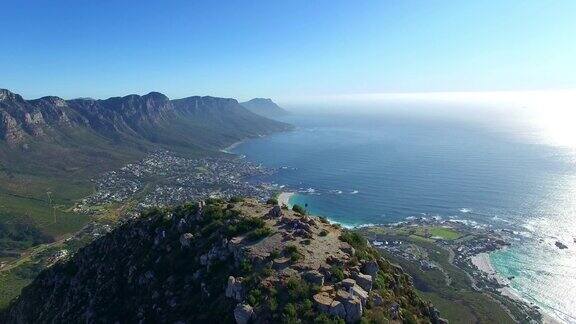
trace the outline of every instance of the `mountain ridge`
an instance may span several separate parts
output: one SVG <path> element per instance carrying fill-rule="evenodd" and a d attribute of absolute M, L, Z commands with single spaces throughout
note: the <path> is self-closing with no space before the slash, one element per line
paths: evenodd
<path fill-rule="evenodd" d="M 272 99 L 268 98 L 254 98 L 248 101 L 240 103 L 241 105 L 245 107 L 249 110 L 254 113 L 268 118 L 272 118 L 272 119 L 284 116 L 289 115 L 289 112 L 277 105 Z"/>
<path fill-rule="evenodd" d="M 132 136 L 150 139 L 151 127 L 162 127 L 176 119 L 196 118 L 204 122 L 214 121 L 214 109 L 223 110 L 253 124 L 254 132 L 244 124 L 234 123 L 236 127 L 242 126 L 242 131 L 254 136 L 270 133 L 270 128 L 289 129 L 286 124 L 280 124 L 253 113 L 238 103 L 236 99 L 205 96 L 194 96 L 172 100 L 160 92 L 153 92 L 143 95 L 133 94 L 121 97 L 113 97 L 106 99 L 77 99 L 65 100 L 56 96 L 47 96 L 36 99 L 26 100 L 21 96 L 6 89 L 0 89 L 0 139 L 11 146 L 17 146 L 34 139 L 51 139 L 50 131 L 60 132 L 68 128 L 80 128 L 95 132 L 104 137 L 115 137 Z M 233 122 L 232 118 L 222 117 L 220 121 Z M 208 119 L 206 114 L 213 114 Z M 192 123 L 198 120 L 187 120 Z"/>

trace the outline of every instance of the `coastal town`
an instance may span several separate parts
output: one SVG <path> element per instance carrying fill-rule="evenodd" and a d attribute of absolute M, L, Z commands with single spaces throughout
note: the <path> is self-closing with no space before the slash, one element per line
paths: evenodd
<path fill-rule="evenodd" d="M 248 181 L 249 179 L 269 175 L 275 171 L 255 164 L 236 156 L 226 156 L 195 158 L 180 157 L 169 151 L 156 151 L 140 161 L 128 164 L 118 170 L 107 172 L 93 180 L 96 189 L 94 193 L 81 201 L 76 207 L 75 211 L 85 213 L 91 213 L 96 206 L 134 202 L 136 212 L 154 206 L 164 207 L 207 198 L 211 197 L 228 199 L 235 196 L 248 196 L 263 200 L 271 196 L 278 188 L 272 184 L 256 181 Z"/>

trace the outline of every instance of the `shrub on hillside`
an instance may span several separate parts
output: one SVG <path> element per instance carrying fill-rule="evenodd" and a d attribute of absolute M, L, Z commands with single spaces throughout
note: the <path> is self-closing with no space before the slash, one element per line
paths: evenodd
<path fill-rule="evenodd" d="M 266 203 L 269 205 L 278 205 L 278 200 L 275 198 L 269 198 Z"/>
<path fill-rule="evenodd" d="M 306 211 L 305 208 L 297 204 L 293 205 L 292 209 L 293 211 L 298 213 L 302 215 L 306 215 Z"/>

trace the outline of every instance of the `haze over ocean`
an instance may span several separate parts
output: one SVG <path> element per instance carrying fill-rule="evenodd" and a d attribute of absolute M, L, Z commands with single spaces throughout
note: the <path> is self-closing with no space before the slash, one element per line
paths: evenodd
<path fill-rule="evenodd" d="M 568 129 L 562 129 L 564 116 L 558 116 L 556 126 L 546 125 L 552 121 L 539 118 L 538 109 L 519 104 L 501 103 L 482 107 L 476 104 L 425 102 L 385 105 L 384 109 L 357 110 L 353 113 L 345 109 L 333 114 L 320 109 L 314 114 L 295 114 L 285 120 L 299 126 L 296 131 L 248 141 L 236 147 L 233 152 L 270 167 L 280 168 L 279 172 L 267 180 L 298 192 L 290 203 L 307 204 L 312 213 L 326 216 L 334 221 L 350 226 L 396 222 L 411 217 L 441 217 L 494 228 L 506 228 L 514 232 L 517 242 L 509 249 L 491 254 L 492 262 L 500 273 L 507 277 L 514 276 L 511 284 L 521 296 L 545 309 L 547 313 L 569 322 L 576 320 L 576 235 L 576 151 Z M 554 244 L 558 240 L 570 247 L 561 251 Z M 507 112 L 507 120 L 499 113 L 502 108 Z M 510 113 L 512 107 L 517 113 Z"/>

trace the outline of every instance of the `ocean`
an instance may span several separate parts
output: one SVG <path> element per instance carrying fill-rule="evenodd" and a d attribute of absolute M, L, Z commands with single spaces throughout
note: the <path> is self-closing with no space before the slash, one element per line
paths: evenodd
<path fill-rule="evenodd" d="M 278 170 L 276 174 L 262 180 L 296 192 L 289 202 L 305 205 L 311 213 L 326 216 L 331 220 L 350 227 L 402 221 L 410 217 L 438 217 L 463 221 L 472 225 L 509 229 L 515 233 L 515 242 L 510 248 L 490 254 L 496 270 L 505 277 L 514 276 L 510 286 L 524 299 L 539 306 L 548 314 L 563 322 L 576 322 L 576 151 L 573 146 L 555 143 L 543 135 L 546 129 L 512 114 L 508 121 L 497 109 L 480 114 L 481 109 L 458 109 L 458 105 L 438 112 L 422 108 L 426 104 L 421 103 L 416 106 L 399 109 L 354 113 L 325 111 L 295 114 L 284 120 L 297 126 L 296 130 L 246 141 L 234 148 L 231 152 L 245 156 L 249 160 Z M 555 244 L 558 240 L 569 247 L 561 250 Z"/>

